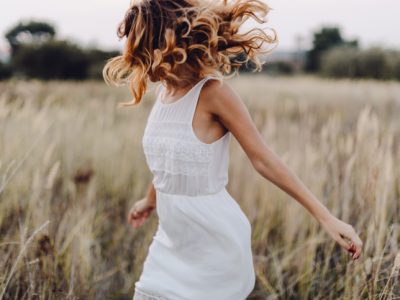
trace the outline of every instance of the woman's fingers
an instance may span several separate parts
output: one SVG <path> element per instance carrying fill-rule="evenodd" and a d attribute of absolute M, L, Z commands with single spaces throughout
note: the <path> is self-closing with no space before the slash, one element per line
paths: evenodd
<path fill-rule="evenodd" d="M 352 250 L 351 249 L 351 246 L 345 238 L 344 239 L 342 235 L 338 235 L 340 236 L 336 239 L 337 241 L 340 245 L 341 246 L 348 251 Z"/>
<path fill-rule="evenodd" d="M 343 247 L 349 252 L 351 253 L 352 257 L 353 260 L 358 259 L 361 253 L 362 245 L 362 241 L 354 231 L 346 235 L 339 234 L 341 235 L 338 239 L 339 244 Z"/>
<path fill-rule="evenodd" d="M 134 227 L 136 228 L 142 225 L 144 221 L 144 220 L 148 218 L 150 214 L 151 213 L 147 210 L 141 213 L 138 213 L 136 210 L 132 209 L 129 214 L 128 217 L 128 223 Z"/>
<path fill-rule="evenodd" d="M 132 223 L 141 215 L 133 208 L 132 208 L 129 213 L 128 216 L 128 222 L 130 225 L 134 225 Z"/>
<path fill-rule="evenodd" d="M 132 220 L 132 211 L 129 211 L 128 215 L 127 216 L 127 223 L 130 224 L 131 224 Z"/>
<path fill-rule="evenodd" d="M 348 234 L 349 235 L 347 235 L 350 241 L 351 247 L 349 251 L 352 253 L 352 257 L 354 260 L 359 258 L 359 257 L 361 253 L 363 243 L 362 242 L 360 238 L 356 232 L 352 226 Z"/>
<path fill-rule="evenodd" d="M 143 215 L 142 217 L 135 219 L 135 228 L 140 227 L 147 218 L 147 216 Z"/>
<path fill-rule="evenodd" d="M 354 251 L 353 255 L 353 259 L 358 259 L 360 255 L 362 250 L 362 246 L 363 244 L 361 240 L 358 235 L 354 232 L 354 233 L 351 238 L 353 246 Z"/>
<path fill-rule="evenodd" d="M 322 224 L 334 240 L 343 248 L 351 254 L 353 260 L 358 259 L 361 254 L 363 243 L 353 227 L 351 225 L 344 222 L 334 217 L 327 220 L 327 222 L 322 222 Z"/>
<path fill-rule="evenodd" d="M 132 208 L 129 213 L 127 219 L 127 221 L 130 225 L 135 218 L 136 218 L 137 214 L 137 212 Z"/>

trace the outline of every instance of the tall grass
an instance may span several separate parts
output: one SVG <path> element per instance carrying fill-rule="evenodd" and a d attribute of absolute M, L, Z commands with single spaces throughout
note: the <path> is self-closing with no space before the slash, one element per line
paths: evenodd
<path fill-rule="evenodd" d="M 249 299 L 395 299 L 400 297 L 399 276 L 400 260 L 400 176 L 398 166 L 400 162 L 400 84 L 391 82 L 322 80 L 310 77 L 280 78 L 242 75 L 229 81 L 241 95 L 266 143 L 272 147 L 335 215 L 353 225 L 364 242 L 364 252 L 356 263 L 328 236 L 314 219 L 295 201 L 256 173 L 237 141 L 232 139 L 228 190 L 238 202 L 252 223 L 253 235 L 252 245 L 257 276 L 256 286 Z M 131 205 L 143 195 L 152 177 L 145 163 L 141 140 L 147 116 L 154 99 L 150 92 L 139 107 L 116 109 L 116 103 L 130 98 L 127 89 L 112 89 L 96 82 L 80 83 L 21 81 L 8 81 L 0 85 L 0 299 L 131 299 L 135 280 L 139 277 L 143 262 L 157 225 L 156 213 L 139 229 L 130 228 L 126 223 L 126 214 Z"/>

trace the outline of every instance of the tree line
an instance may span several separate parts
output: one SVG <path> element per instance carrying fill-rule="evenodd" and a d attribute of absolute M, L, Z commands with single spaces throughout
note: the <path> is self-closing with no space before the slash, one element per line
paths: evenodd
<path fill-rule="evenodd" d="M 57 37 L 55 27 L 45 22 L 30 21 L 28 22 L 21 22 L 7 32 L 5 35 L 10 47 L 10 60 L 6 63 L 0 63 L 0 79 L 8 78 L 14 76 L 25 78 L 37 78 L 45 80 L 54 79 L 66 80 L 71 79 L 77 80 L 90 79 L 98 79 L 102 77 L 101 71 L 103 66 L 108 58 L 119 54 L 119 51 L 106 51 L 94 48 L 87 49 L 79 46 L 67 40 L 62 40 Z"/>
<path fill-rule="evenodd" d="M 393 49 L 387 49 L 377 46 L 361 49 L 357 40 L 352 40 L 348 41 L 343 38 L 339 29 L 335 27 L 326 27 L 315 33 L 314 32 L 313 47 L 307 53 L 307 58 L 305 67 L 305 71 L 310 72 L 314 72 L 326 77 L 343 78 L 343 77 L 352 78 L 391 79 L 400 80 L 400 51 Z"/>
<path fill-rule="evenodd" d="M 25 78 L 37 78 L 45 80 L 54 79 L 68 80 L 102 79 L 102 69 L 107 59 L 120 54 L 119 51 L 105 51 L 93 48 L 85 49 L 67 40 L 58 39 L 54 26 L 45 22 L 30 21 L 28 22 L 21 22 L 7 32 L 5 36 L 10 46 L 11 52 L 9 63 L 0 63 L 0 80 L 13 76 Z M 379 79 L 395 79 L 400 80 L 400 51 L 385 49 L 378 47 L 371 47 L 367 49 L 360 49 L 358 40 L 346 40 L 338 27 L 323 27 L 317 31 L 313 33 L 313 41 L 311 49 L 306 51 L 303 63 L 299 67 L 298 60 L 266 62 L 262 71 L 271 74 L 286 74 L 307 73 L 330 77 L 370 78 Z M 251 72 L 254 68 L 254 63 L 250 62 L 240 68 L 240 72 Z M 238 58 L 243 61 L 244 52 Z"/>

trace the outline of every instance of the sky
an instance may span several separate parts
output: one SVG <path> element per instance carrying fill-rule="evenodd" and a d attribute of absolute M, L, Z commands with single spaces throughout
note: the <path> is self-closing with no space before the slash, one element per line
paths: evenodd
<path fill-rule="evenodd" d="M 276 49 L 284 51 L 298 49 L 307 49 L 311 44 L 313 32 L 319 29 L 323 25 L 332 25 L 341 28 L 343 36 L 347 39 L 359 38 L 361 47 L 378 45 L 400 49 L 400 35 L 398 31 L 400 27 L 400 0 L 270 0 L 265 1 L 272 9 L 267 17 L 268 22 L 260 27 L 273 27 L 278 34 L 279 44 Z M 46 21 L 55 25 L 59 38 L 67 38 L 84 46 L 96 46 L 106 49 L 122 49 L 123 41 L 119 41 L 116 35 L 117 24 L 122 18 L 131 0 L 72 0 L 65 1 L 43 0 L 2 0 L 3 8 L 0 14 L 0 52 L 7 48 L 4 36 L 5 32 L 20 20 L 33 19 Z M 254 23 L 247 23 L 245 29 L 255 26 L 261 26 Z"/>

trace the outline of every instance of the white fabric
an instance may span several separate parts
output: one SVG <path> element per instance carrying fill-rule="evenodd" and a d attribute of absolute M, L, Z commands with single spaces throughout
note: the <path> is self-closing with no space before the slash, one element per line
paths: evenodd
<path fill-rule="evenodd" d="M 168 300 L 167 298 L 154 294 L 149 294 L 140 290 L 136 288 L 134 294 L 133 300 Z"/>
<path fill-rule="evenodd" d="M 198 139 L 193 130 L 192 121 L 201 89 L 205 82 L 212 77 L 208 76 L 198 82 L 186 95 L 171 103 L 163 103 L 159 94 L 148 118 L 142 141 L 144 152 L 148 166 L 154 176 L 153 181 L 156 191 L 157 204 L 156 211 L 159 219 L 158 227 L 148 251 L 140 278 L 135 284 L 135 290 L 142 293 L 142 298 L 138 295 L 136 299 L 202 300 L 244 300 L 253 290 L 255 283 L 255 276 L 251 246 L 251 224 L 237 202 L 227 191 L 230 131 L 213 143 L 205 143 Z M 153 294 L 154 298 L 143 298 L 148 296 Z"/>

